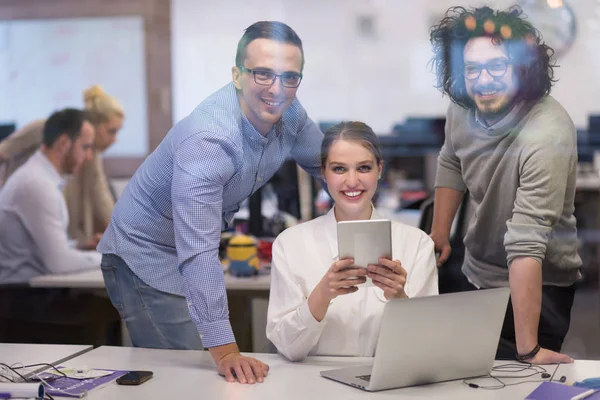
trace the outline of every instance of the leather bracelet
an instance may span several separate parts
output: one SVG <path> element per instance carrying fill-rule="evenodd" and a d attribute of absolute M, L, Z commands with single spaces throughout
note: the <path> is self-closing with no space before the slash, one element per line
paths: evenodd
<path fill-rule="evenodd" d="M 534 357 L 540 351 L 541 347 L 538 343 L 531 352 L 528 353 L 523 355 L 519 355 L 517 352 L 516 355 L 517 360 L 522 362 L 530 359 Z"/>

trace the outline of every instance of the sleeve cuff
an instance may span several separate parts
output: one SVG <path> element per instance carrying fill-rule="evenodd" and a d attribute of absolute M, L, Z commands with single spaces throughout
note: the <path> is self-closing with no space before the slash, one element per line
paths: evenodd
<path fill-rule="evenodd" d="M 462 177 L 460 173 L 446 168 L 439 164 L 435 182 L 435 187 L 443 187 L 452 189 L 463 192 L 466 190 L 466 186 L 463 181 Z"/>
<path fill-rule="evenodd" d="M 512 221 L 507 221 L 507 231 L 504 237 L 504 244 L 507 255 L 507 261 L 509 266 L 516 257 L 530 257 L 542 264 L 544 260 L 547 249 L 548 238 L 552 229 L 548 227 L 530 224 L 516 223 Z"/>
<path fill-rule="evenodd" d="M 326 322 L 326 317 L 320 322 L 316 320 L 310 311 L 308 304 L 308 301 L 304 301 L 304 302 L 297 310 L 298 316 L 301 323 L 309 330 L 319 330 L 323 328 Z"/>
<path fill-rule="evenodd" d="M 507 256 L 507 266 L 509 270 L 510 270 L 512 263 L 513 262 L 515 258 L 521 257 L 525 257 L 530 258 L 536 261 L 541 265 L 543 264 L 544 258 L 544 257 L 533 255 L 525 254 L 513 253 Z"/>
<path fill-rule="evenodd" d="M 229 320 L 221 320 L 205 324 L 202 326 L 198 326 L 198 330 L 204 347 L 209 348 L 220 346 L 232 343 L 235 343 L 235 338 Z"/>

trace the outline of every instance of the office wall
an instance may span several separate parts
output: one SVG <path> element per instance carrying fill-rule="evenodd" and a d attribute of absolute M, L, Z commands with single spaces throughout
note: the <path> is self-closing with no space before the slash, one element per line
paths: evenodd
<path fill-rule="evenodd" d="M 143 20 L 141 16 L 123 17 L 63 19 L 40 19 L 0 21 L 0 117 L 0 121 L 10 121 L 20 127 L 34 120 L 46 117 L 55 110 L 67 107 L 83 107 L 83 89 L 99 83 L 105 91 L 119 99 L 126 112 L 126 119 L 117 141 L 105 154 L 109 157 L 119 156 L 142 157 L 148 153 L 148 138 L 146 78 Z"/>
<path fill-rule="evenodd" d="M 183 118 L 205 97 L 229 81 L 237 42 L 245 27 L 258 20 L 275 19 L 288 23 L 296 30 L 304 42 L 306 57 L 305 78 L 297 94 L 314 120 L 363 119 L 381 133 L 387 133 L 393 124 L 409 115 L 436 116 L 444 113 L 448 102 L 433 86 L 433 75 L 427 67 L 431 52 L 428 40 L 428 29 L 449 6 L 462 3 L 448 0 L 307 0 L 299 1 L 277 0 L 256 0 L 252 2 L 237 0 L 206 1 L 190 0 L 172 0 L 172 28 L 173 114 L 175 121 Z M 578 18 L 579 35 L 573 47 L 560 61 L 556 74 L 560 80 L 553 93 L 565 106 L 578 126 L 586 127 L 588 113 L 600 111 L 600 102 L 597 95 L 600 91 L 600 32 L 597 0 L 564 0 L 570 3 Z M 493 0 L 486 3 L 504 8 L 515 2 L 505 0 Z M 463 4 L 481 5 L 481 1 Z"/>

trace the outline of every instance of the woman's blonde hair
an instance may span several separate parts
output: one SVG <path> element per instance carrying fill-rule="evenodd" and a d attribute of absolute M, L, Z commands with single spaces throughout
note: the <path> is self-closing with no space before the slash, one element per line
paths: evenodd
<path fill-rule="evenodd" d="M 329 128 L 324 134 L 321 146 L 321 168 L 325 169 L 327 162 L 330 149 L 336 140 L 341 140 L 352 141 L 358 143 L 371 152 L 375 158 L 378 165 L 382 162 L 383 158 L 378 137 L 369 125 L 359 121 L 343 121 Z"/>
<path fill-rule="evenodd" d="M 116 116 L 123 118 L 125 117 L 123 109 L 120 103 L 112 96 L 103 91 L 100 85 L 93 85 L 84 91 L 83 96 L 85 109 L 88 114 L 91 121 L 94 125 L 108 121 L 111 117 Z"/>

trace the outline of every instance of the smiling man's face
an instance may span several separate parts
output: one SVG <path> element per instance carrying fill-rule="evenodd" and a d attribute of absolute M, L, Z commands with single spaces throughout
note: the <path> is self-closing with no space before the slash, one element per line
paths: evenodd
<path fill-rule="evenodd" d="M 513 66 L 507 52 L 506 46 L 502 43 L 495 43 L 490 37 L 478 37 L 468 41 L 464 49 L 465 83 L 468 94 L 474 102 L 479 112 L 485 117 L 491 117 L 502 114 L 512 107 L 518 91 L 518 85 Z"/>
<path fill-rule="evenodd" d="M 232 70 L 234 83 L 238 91 L 238 96 L 241 107 L 249 121 L 263 136 L 271 129 L 274 124 L 280 120 L 283 113 L 290 105 L 296 96 L 297 88 L 284 87 L 279 76 L 271 85 L 260 85 L 256 83 L 252 72 L 243 71 L 236 66 Z M 261 38 L 254 40 L 248 44 L 243 67 L 255 71 L 261 71 L 272 72 L 276 74 L 289 73 L 300 74 L 302 69 L 302 53 L 300 48 L 295 45 L 274 40 Z"/>

